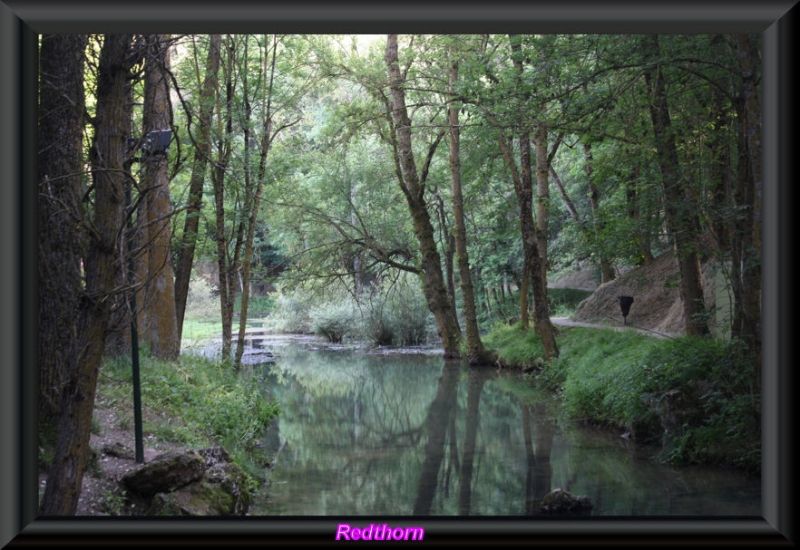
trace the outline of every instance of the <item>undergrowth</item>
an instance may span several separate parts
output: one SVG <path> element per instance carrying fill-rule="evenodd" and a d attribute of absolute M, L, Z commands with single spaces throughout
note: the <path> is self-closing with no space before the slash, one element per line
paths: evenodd
<path fill-rule="evenodd" d="M 558 358 L 545 363 L 540 339 L 533 330 L 523 331 L 520 326 L 497 324 L 485 338 L 486 345 L 498 352 L 502 364 L 516 368 L 536 368 L 530 375 L 541 387 L 549 389 L 560 397 L 569 417 L 600 425 L 612 426 L 628 432 L 638 441 L 653 442 L 662 445 L 661 459 L 667 462 L 679 464 L 700 463 L 735 466 L 751 473 L 760 472 L 760 400 L 753 378 L 757 371 L 739 342 L 685 337 L 659 340 L 631 331 L 584 328 L 559 328 L 558 344 L 560 353 Z"/>
<path fill-rule="evenodd" d="M 242 467 L 247 467 L 239 460 L 258 446 L 271 420 L 279 414 L 278 404 L 265 396 L 261 383 L 253 371 L 236 372 L 230 367 L 213 360 L 197 356 L 185 355 L 176 362 L 169 362 L 146 356 L 140 358 L 141 399 L 143 410 L 143 432 L 157 439 L 187 446 L 221 445 L 226 448 Z M 122 412 L 132 411 L 132 371 L 130 358 L 108 359 L 104 364 L 98 382 L 98 397 Z M 125 425 L 131 425 L 128 418 Z"/>

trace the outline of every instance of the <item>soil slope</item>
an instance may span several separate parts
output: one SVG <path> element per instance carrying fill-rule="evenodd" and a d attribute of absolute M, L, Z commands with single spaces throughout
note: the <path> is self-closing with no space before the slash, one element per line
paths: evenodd
<path fill-rule="evenodd" d="M 683 308 L 678 286 L 679 282 L 679 271 L 674 252 L 670 251 L 661 255 L 649 265 L 633 269 L 598 287 L 592 295 L 578 305 L 571 319 L 572 321 L 610 326 L 621 326 L 626 322 L 627 326 L 650 332 L 668 336 L 676 336 L 685 334 L 685 321 L 683 317 Z M 703 264 L 704 290 L 707 311 L 716 313 L 716 262 L 710 261 Z M 618 297 L 623 295 L 635 297 L 626 320 L 622 316 Z M 712 330 L 716 330 L 715 315 L 711 315 Z"/>

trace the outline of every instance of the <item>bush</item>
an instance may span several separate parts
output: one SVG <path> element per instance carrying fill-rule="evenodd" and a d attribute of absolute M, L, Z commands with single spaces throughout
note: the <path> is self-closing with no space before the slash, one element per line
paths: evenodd
<path fill-rule="evenodd" d="M 345 336 L 355 331 L 356 320 L 355 313 L 355 308 L 352 300 L 347 299 L 345 300 L 328 302 L 319 306 L 312 308 L 310 312 L 311 320 L 311 328 L 313 332 L 324 337 L 331 343 L 341 343 Z"/>
<path fill-rule="evenodd" d="M 391 321 L 389 313 L 384 300 L 380 299 L 375 301 L 369 299 L 366 303 L 366 307 L 362 308 L 362 314 L 359 331 L 363 338 L 377 346 L 391 346 L 394 342 L 396 337 L 395 330 L 396 328 Z"/>
<path fill-rule="evenodd" d="M 391 294 L 387 303 L 389 311 L 389 320 L 395 335 L 396 344 L 402 346 L 410 346 L 426 344 L 432 331 L 433 319 L 424 296 L 419 288 L 405 285 Z"/>
<path fill-rule="evenodd" d="M 312 332 L 310 312 L 310 308 L 306 301 L 296 293 L 286 294 L 280 293 L 274 300 L 274 309 L 271 314 L 265 321 L 266 327 L 270 330 L 281 333 L 305 333 Z"/>
<path fill-rule="evenodd" d="M 391 284 L 387 284 L 377 291 L 362 297 L 360 332 L 362 336 L 376 345 L 416 346 L 426 344 L 435 331 L 433 317 L 429 310 L 417 278 L 403 274 Z"/>

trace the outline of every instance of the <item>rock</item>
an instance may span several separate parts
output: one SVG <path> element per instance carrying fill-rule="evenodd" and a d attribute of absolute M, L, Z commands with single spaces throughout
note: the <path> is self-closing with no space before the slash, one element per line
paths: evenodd
<path fill-rule="evenodd" d="M 158 456 L 151 462 L 134 471 L 124 475 L 121 481 L 131 492 L 149 499 L 158 493 L 169 492 L 182 487 L 194 481 L 201 479 L 206 469 L 206 462 L 204 457 L 195 451 L 187 451 L 185 452 L 169 452 Z"/>
<path fill-rule="evenodd" d="M 201 479 L 171 493 L 160 493 L 154 496 L 147 515 L 156 516 L 166 515 L 173 516 L 213 516 L 246 515 L 250 505 L 250 494 L 246 487 L 246 478 L 244 473 L 235 463 L 229 463 L 215 468 L 213 472 L 209 472 Z"/>
<path fill-rule="evenodd" d="M 573 495 L 567 491 L 558 488 L 545 495 L 539 509 L 540 514 L 545 515 L 589 515 L 593 506 L 589 498 L 585 496 L 579 496 Z"/>
<path fill-rule="evenodd" d="M 122 482 L 134 494 L 145 499 L 145 506 L 149 515 L 186 516 L 211 516 L 244 515 L 249 511 L 251 499 L 247 486 L 247 474 L 233 462 L 227 451 L 221 447 L 212 447 L 196 451 L 174 452 L 161 455 L 145 466 L 123 477 Z"/>

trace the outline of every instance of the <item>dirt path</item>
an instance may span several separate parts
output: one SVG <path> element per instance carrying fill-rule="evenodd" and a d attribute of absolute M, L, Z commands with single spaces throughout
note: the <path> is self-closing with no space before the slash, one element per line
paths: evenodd
<path fill-rule="evenodd" d="M 591 323 L 589 322 L 575 321 L 567 317 L 552 317 L 551 322 L 557 326 L 612 329 L 618 331 L 630 330 L 637 331 L 645 335 L 661 339 L 673 337 L 671 335 L 633 326 L 628 326 L 620 324 L 614 320 L 610 320 L 606 323 L 599 322 Z"/>

